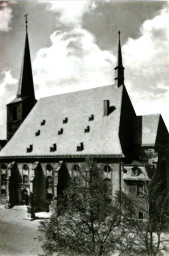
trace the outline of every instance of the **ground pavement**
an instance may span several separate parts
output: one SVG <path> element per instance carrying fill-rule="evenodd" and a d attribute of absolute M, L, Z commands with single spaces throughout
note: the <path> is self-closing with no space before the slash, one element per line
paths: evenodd
<path fill-rule="evenodd" d="M 40 244 L 38 240 L 38 231 L 39 221 L 41 220 L 35 220 L 31 221 L 29 220 L 25 220 L 24 217 L 26 217 L 26 212 L 22 209 L 5 209 L 4 206 L 0 206 L 0 256 L 15 256 L 13 255 L 19 256 L 37 256 L 43 253 Z"/>

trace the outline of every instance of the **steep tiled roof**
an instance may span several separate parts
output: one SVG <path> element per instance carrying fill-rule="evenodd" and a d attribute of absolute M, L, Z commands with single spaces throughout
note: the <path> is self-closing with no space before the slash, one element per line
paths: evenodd
<path fill-rule="evenodd" d="M 158 128 L 160 116 L 161 115 L 157 114 L 155 115 L 146 115 L 142 116 L 142 144 L 143 146 L 150 145 L 155 146 L 157 135 Z"/>
<path fill-rule="evenodd" d="M 134 143 L 143 146 L 155 146 L 157 141 L 157 136 L 159 132 L 159 128 L 162 128 L 166 131 L 163 132 L 164 137 L 168 132 L 167 131 L 167 129 L 163 121 L 161 122 L 159 121 L 163 119 L 162 118 L 160 114 L 152 114 L 154 115 L 150 115 L 138 116 L 136 119 L 135 126 L 135 130 Z M 166 140 L 167 142 L 167 138 L 166 136 Z"/>
<path fill-rule="evenodd" d="M 12 138 L 3 149 L 0 153 L 0 157 L 25 156 L 39 156 L 82 155 L 86 155 L 90 154 L 95 155 L 122 155 L 121 147 L 118 135 L 123 87 L 115 88 L 117 87 L 111 85 L 82 91 L 53 96 L 40 99 L 23 123 L 19 128 Z M 107 116 L 104 116 L 104 111 L 103 106 L 104 100 L 109 100 L 111 110 L 114 106 L 114 110 Z M 27 148 L 30 148 L 31 152 L 27 152 Z M 89 121 L 89 117 L 94 120 Z M 77 150 L 77 146 L 79 146 L 79 151 Z M 53 151 L 49 149 L 53 147 Z M 32 152 L 31 149 L 30 145 L 32 145 Z"/>

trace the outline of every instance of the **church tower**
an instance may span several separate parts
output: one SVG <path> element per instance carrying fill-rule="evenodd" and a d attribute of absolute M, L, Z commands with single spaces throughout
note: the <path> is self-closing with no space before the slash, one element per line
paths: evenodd
<path fill-rule="evenodd" d="M 28 33 L 27 24 L 28 23 L 27 19 L 27 15 L 25 15 L 26 21 L 26 29 L 25 46 L 24 51 L 23 60 L 20 77 L 18 87 L 17 94 L 14 100 L 11 102 L 7 104 L 7 141 L 9 141 L 21 124 L 26 117 L 29 113 L 35 104 L 36 102 L 34 90 L 33 77 L 32 72 L 31 61 L 29 45 Z"/>
<path fill-rule="evenodd" d="M 118 51 L 117 66 L 115 68 L 115 83 L 117 87 L 119 87 L 124 84 L 124 70 L 125 68 L 123 67 L 122 58 L 121 48 L 120 35 L 121 32 L 119 30 L 119 38 Z"/>

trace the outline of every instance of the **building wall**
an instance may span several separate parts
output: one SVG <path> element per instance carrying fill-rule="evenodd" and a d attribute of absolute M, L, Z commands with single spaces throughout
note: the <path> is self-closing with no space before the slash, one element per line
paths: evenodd
<path fill-rule="evenodd" d="M 37 164 L 28 161 L 26 162 L 19 162 L 14 164 L 11 170 L 11 174 L 9 180 L 9 191 L 10 203 L 23 204 L 23 192 L 26 190 L 29 196 L 31 191 L 33 192 L 33 202 L 36 211 L 47 210 L 52 198 L 57 197 L 69 183 L 74 176 L 74 166 L 77 165 L 82 169 L 86 159 L 67 159 L 63 161 L 61 167 L 57 172 L 57 168 L 59 165 L 59 158 L 57 161 L 45 162 L 40 162 Z M 113 195 L 120 189 L 120 165 L 118 159 L 97 159 L 96 162 L 98 167 L 102 169 L 103 171 L 104 178 L 109 180 L 110 188 L 110 194 Z M 7 183 L 4 187 L 0 188 L 6 190 L 6 196 L 0 195 L 0 200 L 4 203 L 7 198 Z M 0 176 L 1 178 L 4 171 L 2 167 L 4 164 L 3 162 L 0 167 Z M 57 191 L 55 196 L 55 175 L 57 175 Z M 48 186 L 48 179 L 50 176 L 52 179 L 52 186 Z M 23 183 L 24 175 L 28 177 L 27 183 Z M 49 163 L 53 169 L 48 170 Z M 105 166 L 109 167 L 108 171 L 105 171 Z M 33 184 L 33 190 L 31 190 L 31 181 Z M 9 166 L 9 162 L 5 163 L 6 167 Z M 7 168 L 4 172 L 8 173 Z M 25 171 L 25 166 L 27 167 Z"/>

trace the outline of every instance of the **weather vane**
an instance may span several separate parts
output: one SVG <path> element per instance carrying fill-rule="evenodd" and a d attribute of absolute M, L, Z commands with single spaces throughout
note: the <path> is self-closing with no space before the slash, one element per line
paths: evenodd
<path fill-rule="evenodd" d="M 29 14 L 27 13 L 24 15 L 25 19 L 26 27 L 26 32 L 28 28 L 28 18 Z"/>

